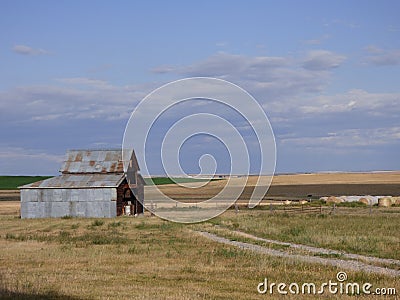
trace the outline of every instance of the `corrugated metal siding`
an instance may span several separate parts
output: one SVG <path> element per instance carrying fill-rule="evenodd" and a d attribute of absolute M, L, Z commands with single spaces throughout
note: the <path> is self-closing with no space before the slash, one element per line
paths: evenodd
<path fill-rule="evenodd" d="M 116 216 L 116 208 L 117 192 L 115 188 L 99 188 L 95 189 L 25 189 L 21 190 L 21 218 L 36 218 L 59 217 L 67 216 L 78 217 L 107 217 L 111 218 Z"/>
<path fill-rule="evenodd" d="M 48 188 L 90 188 L 113 187 L 117 187 L 122 181 L 125 177 L 123 174 L 63 174 L 63 175 L 51 178 L 26 185 L 19 188 L 21 189 Z"/>

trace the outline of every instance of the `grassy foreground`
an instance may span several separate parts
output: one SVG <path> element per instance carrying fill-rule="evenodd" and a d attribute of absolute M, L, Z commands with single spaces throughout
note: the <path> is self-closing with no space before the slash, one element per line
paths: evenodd
<path fill-rule="evenodd" d="M 400 208 L 394 207 L 389 209 L 375 208 L 371 215 L 365 214 L 366 209 L 361 207 L 346 208 L 342 206 L 335 215 L 325 214 L 310 214 L 306 215 L 278 213 L 271 213 L 261 210 L 248 211 L 237 215 L 227 214 L 209 221 L 220 229 L 226 229 L 242 231 L 260 237 L 282 241 L 303 244 L 318 247 L 383 258 L 390 258 L 400 260 L 400 232 L 396 229 L 400 228 Z"/>
<path fill-rule="evenodd" d="M 399 231 L 394 229 L 398 227 L 398 216 L 387 217 L 389 215 L 352 217 L 332 216 L 323 219 L 316 216 L 271 216 L 266 211 L 243 210 L 237 215 L 232 210 L 209 222 L 191 225 L 177 224 L 161 220 L 157 217 L 104 219 L 77 219 L 73 218 L 55 219 L 22 220 L 11 215 L 0 217 L 0 298 L 61 299 L 260 299 L 267 297 L 279 300 L 279 295 L 258 295 L 256 287 L 266 276 L 270 282 L 314 282 L 318 284 L 336 278 L 337 268 L 262 255 L 219 244 L 198 235 L 195 230 L 207 230 L 218 224 L 223 227 L 241 230 L 272 238 L 314 243 L 312 239 L 323 239 L 322 244 L 333 248 L 340 243 L 340 237 L 361 245 L 355 252 L 364 253 L 363 247 L 369 239 L 376 248 L 371 254 L 381 254 L 386 257 L 398 258 Z M 375 286 L 400 288 L 399 278 L 393 278 L 375 274 L 347 271 L 349 280 L 360 283 L 369 282 Z M 294 299 L 309 299 L 311 295 L 296 295 Z M 357 297 L 361 299 L 382 299 L 370 295 Z M 393 229 L 388 232 L 386 224 L 393 224 Z M 353 236 L 360 236 L 359 242 Z M 344 299 L 354 297 L 339 296 Z M 288 295 L 280 298 L 288 299 Z"/>

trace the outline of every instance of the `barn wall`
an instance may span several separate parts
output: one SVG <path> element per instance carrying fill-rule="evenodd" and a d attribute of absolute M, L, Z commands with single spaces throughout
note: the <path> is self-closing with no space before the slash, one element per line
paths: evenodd
<path fill-rule="evenodd" d="M 79 189 L 21 189 L 21 218 L 36 218 L 59 217 L 67 216 L 80 217 L 116 217 L 116 205 L 117 193 L 116 188 L 101 188 Z"/>

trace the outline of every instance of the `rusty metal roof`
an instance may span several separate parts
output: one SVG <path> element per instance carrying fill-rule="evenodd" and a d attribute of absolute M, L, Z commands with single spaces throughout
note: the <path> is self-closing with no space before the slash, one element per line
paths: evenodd
<path fill-rule="evenodd" d="M 124 172 L 123 167 L 122 153 L 121 149 L 116 150 L 71 150 L 67 151 L 66 158 L 61 167 L 60 172 L 64 174 L 81 173 L 116 173 L 121 174 Z M 136 160 L 136 159 L 133 152 L 133 159 Z"/>
<path fill-rule="evenodd" d="M 95 188 L 114 187 L 118 187 L 124 179 L 126 177 L 122 174 L 62 174 L 62 175 L 44 180 L 25 185 L 20 187 L 21 189 L 40 188 Z"/>

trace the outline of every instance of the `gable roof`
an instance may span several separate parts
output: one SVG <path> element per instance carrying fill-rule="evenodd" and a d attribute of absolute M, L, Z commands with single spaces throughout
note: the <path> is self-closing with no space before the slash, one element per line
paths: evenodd
<path fill-rule="evenodd" d="M 124 173 L 124 169 L 121 149 L 111 149 L 109 150 L 68 150 L 64 161 L 60 170 L 61 173 L 66 174 L 80 174 L 85 173 L 96 174 L 107 174 L 109 173 L 120 174 Z M 134 169 L 139 170 L 135 154 L 133 151 L 131 157 L 133 163 Z"/>
<path fill-rule="evenodd" d="M 36 182 L 19 187 L 20 189 L 43 188 L 97 188 L 114 187 L 118 187 L 122 182 L 125 178 L 124 174 L 64 174 L 59 176 L 54 177 L 44 180 Z"/>

